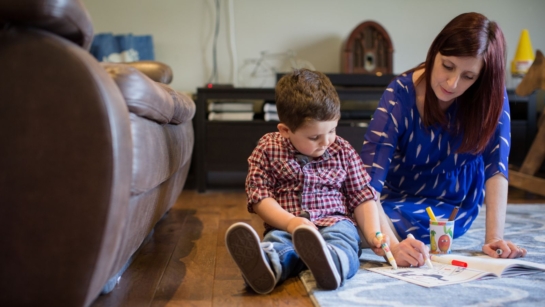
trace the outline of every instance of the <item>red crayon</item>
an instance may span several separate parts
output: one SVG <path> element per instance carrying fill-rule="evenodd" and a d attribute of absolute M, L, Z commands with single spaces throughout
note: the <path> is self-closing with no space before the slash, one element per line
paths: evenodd
<path fill-rule="evenodd" d="M 468 266 L 466 262 L 461 261 L 457 260 L 451 260 L 440 257 L 439 256 L 431 255 L 430 257 L 432 261 L 441 263 L 446 264 L 462 267 L 466 268 Z"/>

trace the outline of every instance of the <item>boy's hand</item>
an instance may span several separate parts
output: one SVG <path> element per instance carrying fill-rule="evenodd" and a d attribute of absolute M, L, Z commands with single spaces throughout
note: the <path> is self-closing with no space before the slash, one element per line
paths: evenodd
<path fill-rule="evenodd" d="M 301 217 L 293 217 L 293 218 L 289 220 L 287 227 L 287 233 L 288 231 L 291 235 L 293 232 L 298 226 L 302 225 L 306 225 L 316 228 L 314 229 L 319 229 L 311 221 L 305 218 Z"/>
<path fill-rule="evenodd" d="M 390 240 L 388 236 L 383 234 L 382 239 L 380 239 L 375 236 L 373 238 L 370 245 L 373 252 L 378 255 L 381 256 L 385 256 L 385 253 L 383 249 L 382 248 L 382 243 L 386 243 L 389 247 L 390 241 Z"/>

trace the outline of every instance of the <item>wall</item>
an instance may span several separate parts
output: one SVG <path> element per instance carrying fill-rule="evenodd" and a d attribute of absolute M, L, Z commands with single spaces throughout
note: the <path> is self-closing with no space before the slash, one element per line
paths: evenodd
<path fill-rule="evenodd" d="M 537 48 L 545 52 L 545 36 L 541 32 L 545 27 L 545 1 L 541 0 L 410 0 L 275 0 L 220 0 L 220 28 L 217 42 L 218 78 L 219 83 L 232 83 L 233 66 L 229 42 L 232 37 L 235 43 L 237 67 L 241 66 L 245 59 L 258 57 L 261 51 L 282 52 L 291 49 L 297 52 L 298 57 L 310 61 L 316 69 L 325 72 L 340 72 L 340 58 L 343 41 L 357 25 L 366 20 L 376 21 L 388 31 L 394 46 L 394 73 L 399 73 L 410 68 L 423 61 L 431 41 L 447 22 L 460 13 L 471 11 L 479 12 L 498 22 L 503 29 L 508 46 L 508 68 L 512 60 L 518 44 L 521 30 L 525 28 L 529 30 L 534 52 Z M 92 16 L 96 33 L 105 32 L 143 34 L 152 34 L 154 39 L 156 59 L 169 64 L 174 69 L 174 79 L 172 85 L 175 89 L 188 92 L 194 92 L 209 81 L 212 70 L 212 49 L 215 15 L 215 5 L 213 0 L 82 0 Z M 229 36 L 228 6 L 231 2 L 234 14 L 234 37 Z"/>

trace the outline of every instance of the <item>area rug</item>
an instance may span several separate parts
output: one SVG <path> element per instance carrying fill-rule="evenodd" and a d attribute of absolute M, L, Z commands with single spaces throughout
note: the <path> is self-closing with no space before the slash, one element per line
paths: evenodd
<path fill-rule="evenodd" d="M 309 270 L 302 272 L 300 276 L 315 306 L 325 307 L 366 306 L 440 306 L 444 307 L 455 306 L 545 306 L 545 272 L 541 272 L 518 276 L 477 280 L 465 283 L 432 288 L 427 288 L 365 270 L 366 267 L 380 266 L 385 260 L 381 257 L 377 256 L 369 250 L 364 250 L 360 260 L 361 264 L 360 269 L 354 277 L 346 281 L 342 287 L 334 291 L 324 291 L 317 288 L 316 283 Z M 523 260 L 545 264 L 545 205 L 514 204 L 508 205 L 505 230 L 505 238 L 515 242 L 529 251 L 527 255 Z M 484 239 L 485 225 L 485 210 L 483 209 L 469 231 L 463 236 L 454 240 L 453 245 L 453 253 L 468 255 L 482 255 L 481 248 Z"/>

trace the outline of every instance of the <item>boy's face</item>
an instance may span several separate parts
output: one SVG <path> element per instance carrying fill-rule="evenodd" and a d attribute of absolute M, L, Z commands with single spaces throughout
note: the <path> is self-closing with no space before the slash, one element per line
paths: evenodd
<path fill-rule="evenodd" d="M 281 135 L 285 138 L 289 139 L 295 148 L 301 153 L 307 156 L 315 158 L 319 157 L 324 154 L 325 150 L 333 143 L 336 137 L 336 128 L 339 120 L 325 121 L 320 121 L 312 120 L 303 125 L 294 132 L 291 131 L 287 126 L 281 123 L 277 125 Z"/>

